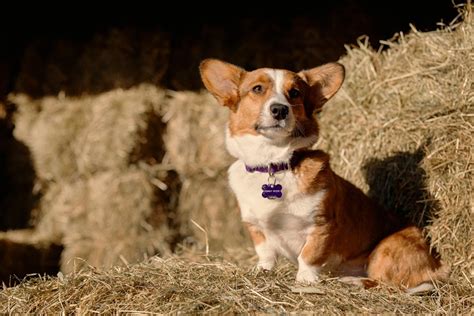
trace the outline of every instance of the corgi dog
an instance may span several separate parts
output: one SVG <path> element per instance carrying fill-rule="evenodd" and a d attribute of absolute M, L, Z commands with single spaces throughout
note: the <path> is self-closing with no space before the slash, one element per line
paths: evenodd
<path fill-rule="evenodd" d="M 368 284 L 382 282 L 401 287 L 411 293 L 433 289 L 433 281 L 447 279 L 449 269 L 430 253 L 430 249 L 419 228 L 412 226 L 404 226 L 398 218 L 378 205 L 352 184 L 335 174 L 330 166 L 330 157 L 323 151 L 310 149 L 318 139 L 318 124 L 314 114 L 320 112 L 323 106 L 341 87 L 345 74 L 345 68 L 339 63 L 330 63 L 296 73 L 288 70 L 264 68 L 248 71 L 234 65 L 215 59 L 205 59 L 200 65 L 200 74 L 205 87 L 221 105 L 229 108 L 230 114 L 226 130 L 226 147 L 230 154 L 238 159 L 228 170 L 230 185 L 237 198 L 242 218 L 254 243 L 259 269 L 272 270 L 278 256 L 282 255 L 298 265 L 296 281 L 306 283 L 316 282 L 322 272 L 343 277 L 348 282 L 368 287 Z"/>

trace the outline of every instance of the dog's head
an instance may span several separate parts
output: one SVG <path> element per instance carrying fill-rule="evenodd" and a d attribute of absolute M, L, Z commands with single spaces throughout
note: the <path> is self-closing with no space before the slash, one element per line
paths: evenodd
<path fill-rule="evenodd" d="M 242 155 L 229 148 L 229 139 L 245 139 L 260 146 L 275 146 L 281 148 L 291 147 L 291 150 L 310 146 L 316 142 L 318 134 L 318 124 L 313 114 L 320 111 L 324 103 L 338 91 L 344 79 L 344 67 L 337 63 L 331 63 L 297 73 L 287 70 L 263 68 L 252 71 L 247 71 L 234 65 L 215 59 L 206 59 L 201 63 L 200 68 L 202 80 L 207 90 L 215 96 L 219 103 L 231 109 L 230 119 L 228 125 L 227 145 L 231 153 L 242 159 Z M 285 159 L 285 157 L 276 157 L 273 159 Z"/>

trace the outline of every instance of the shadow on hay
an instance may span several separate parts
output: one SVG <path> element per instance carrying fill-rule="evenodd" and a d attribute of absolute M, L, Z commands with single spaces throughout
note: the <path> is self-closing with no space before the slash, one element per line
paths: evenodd
<path fill-rule="evenodd" d="M 425 227 L 432 221 L 439 208 L 439 202 L 428 192 L 426 183 L 427 177 L 425 170 L 421 167 L 421 163 L 426 154 L 425 149 L 427 144 L 423 144 L 415 152 L 399 152 L 393 155 L 383 159 L 371 159 L 366 162 L 363 167 L 364 176 L 369 187 L 368 195 L 375 200 L 381 205 L 387 209 L 394 210 L 408 221 L 414 223 L 420 227 Z"/>
<path fill-rule="evenodd" d="M 27 242 L 11 240 L 4 238 L 0 240 L 0 282 L 4 282 L 6 286 L 13 286 L 19 284 L 24 278 L 33 277 L 39 275 L 55 275 L 58 273 L 61 254 L 63 250 L 63 245 L 53 244 L 43 245 L 27 243 Z"/>
<path fill-rule="evenodd" d="M 14 128 L 11 118 L 12 113 L 16 110 L 11 104 L 6 106 L 5 117 L 0 120 L 0 231 L 5 231 L 11 229 L 24 228 L 28 227 L 31 213 L 37 203 L 39 198 L 38 194 L 34 193 L 34 183 L 36 176 L 29 148 L 24 144 L 13 137 L 12 133 Z"/>

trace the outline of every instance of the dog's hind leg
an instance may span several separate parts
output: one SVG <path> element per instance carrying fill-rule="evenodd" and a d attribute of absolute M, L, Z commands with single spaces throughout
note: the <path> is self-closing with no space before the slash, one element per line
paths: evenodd
<path fill-rule="evenodd" d="M 370 255 L 367 272 L 369 278 L 377 280 L 406 289 L 407 292 L 412 294 L 433 289 L 433 282 L 439 280 L 445 280 L 449 274 L 449 268 L 443 265 L 439 259 L 433 257 L 431 253 L 428 245 L 422 234 L 420 229 L 414 226 L 409 226 L 387 237 L 381 241 Z"/>

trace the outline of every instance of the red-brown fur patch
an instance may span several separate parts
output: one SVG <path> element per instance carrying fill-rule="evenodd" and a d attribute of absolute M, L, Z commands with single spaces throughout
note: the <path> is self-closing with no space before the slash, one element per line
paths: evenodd
<path fill-rule="evenodd" d="M 265 237 L 265 236 L 258 228 L 253 225 L 249 223 L 245 223 L 246 226 L 249 232 L 251 238 L 255 246 L 256 246 L 264 242 L 266 238 Z"/>

